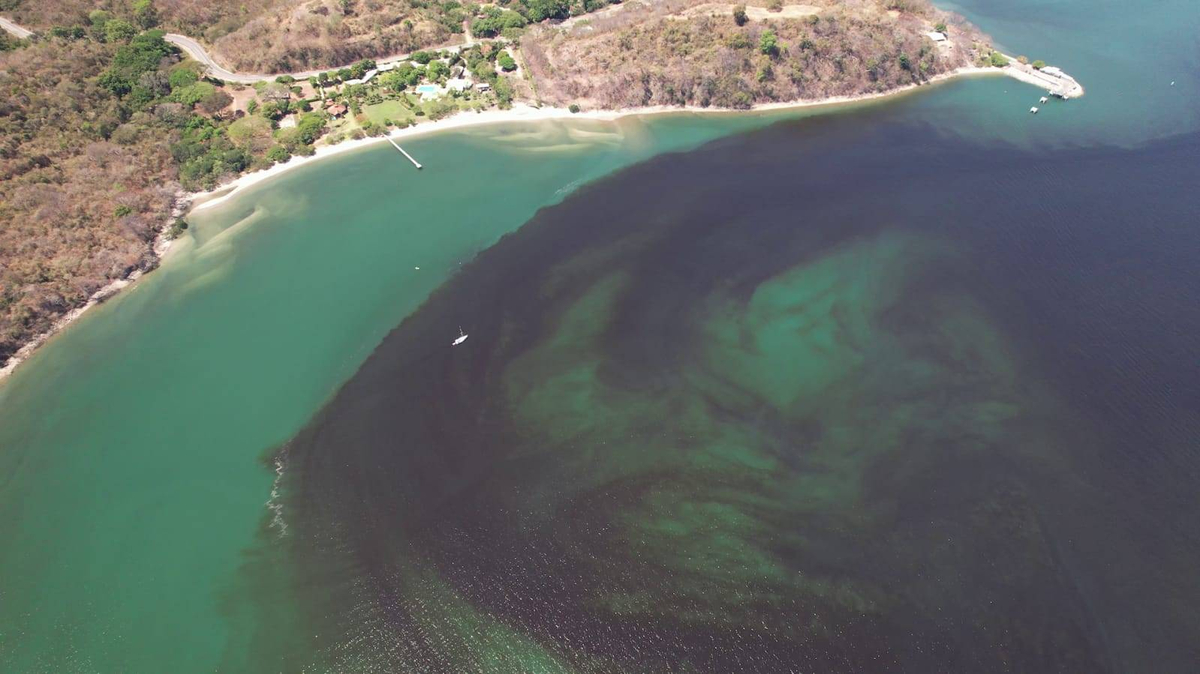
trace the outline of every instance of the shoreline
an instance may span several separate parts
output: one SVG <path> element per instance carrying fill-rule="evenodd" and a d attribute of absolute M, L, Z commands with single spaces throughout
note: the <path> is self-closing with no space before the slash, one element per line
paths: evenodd
<path fill-rule="evenodd" d="M 319 145 L 314 154 L 306 157 L 294 156 L 286 162 L 267 169 L 246 174 L 209 191 L 189 193 L 186 198 L 193 204 L 188 213 L 213 207 L 254 185 L 264 182 L 289 171 L 329 157 L 364 148 L 378 143 L 464 128 L 496 124 L 570 119 L 575 120 L 614 121 L 627 117 L 678 114 L 738 115 L 828 106 L 841 106 L 893 97 L 961 77 L 1006 75 L 1024 82 L 1034 84 L 1011 66 L 1003 68 L 967 66 L 935 76 L 920 84 L 912 84 L 882 92 L 796 101 L 759 104 L 747 109 L 688 106 L 654 106 L 608 110 L 594 110 L 572 113 L 566 108 L 545 106 L 537 107 L 517 101 L 510 110 L 490 110 L 474 114 L 463 112 L 438 121 L 423 123 L 378 136 L 344 141 L 335 145 Z"/>
<path fill-rule="evenodd" d="M 174 218 L 218 205 L 253 186 L 270 180 L 290 171 L 330 157 L 365 148 L 378 143 L 471 127 L 506 123 L 554 120 L 582 120 L 615 121 L 625 117 L 677 114 L 737 115 L 827 106 L 840 106 L 894 97 L 932 85 L 963 77 L 1004 75 L 1035 86 L 1042 86 L 1013 65 L 1003 68 L 967 66 L 934 77 L 922 83 L 912 84 L 882 92 L 797 101 L 760 104 L 747 109 L 709 108 L 694 106 L 657 106 L 571 113 L 567 108 L 536 107 L 517 102 L 510 110 L 491 110 L 478 113 L 460 113 L 445 119 L 396 130 L 384 135 L 317 147 L 313 155 L 306 157 L 292 157 L 289 161 L 261 171 L 245 174 L 210 191 L 194 193 L 180 193 L 172 214 L 151 244 L 157 262 L 153 267 L 134 270 L 124 277 L 112 281 L 91 295 L 87 302 L 59 317 L 49 329 L 27 342 L 0 367 L 1 384 L 41 346 L 77 320 L 93 307 L 106 301 L 157 267 L 171 248 L 172 240 L 166 239 L 165 234 Z"/>

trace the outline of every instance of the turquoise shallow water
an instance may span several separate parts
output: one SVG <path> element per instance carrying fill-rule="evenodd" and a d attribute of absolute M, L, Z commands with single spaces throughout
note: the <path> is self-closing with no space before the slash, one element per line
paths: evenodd
<path fill-rule="evenodd" d="M 272 615 L 281 633 L 299 629 L 287 600 L 296 589 L 254 564 L 272 534 L 273 453 L 354 373 L 383 337 L 471 257 L 522 225 L 542 206 L 560 201 L 589 181 L 663 152 L 693 147 L 798 114 L 764 116 L 665 117 L 610 124 L 538 124 L 446 134 L 405 143 L 428 167 L 418 175 L 386 145 L 347 155 L 287 174 L 193 218 L 195 227 L 162 268 L 55 339 L 0 388 L 0 665 L 5 671 L 235 671 L 279 669 L 255 635 Z M 959 82 L 871 107 L 864 126 L 892 118 L 923 126 L 932 137 L 951 137 L 983 152 L 1006 146 L 1035 150 L 1065 146 L 1131 146 L 1199 128 L 1200 70 L 1195 43 L 1200 13 L 1192 3 L 1170 0 L 1132 6 L 1091 0 L 1053 3 L 971 3 L 961 8 L 1009 50 L 1061 64 L 1089 87 L 1085 99 L 1050 106 L 1036 118 L 1026 113 L 1035 88 L 992 77 Z M 429 601 L 448 601 L 429 580 Z M 246 598 L 279 604 L 247 607 Z"/>
<path fill-rule="evenodd" d="M 0 389 L 0 507 L 7 515 L 1 524 L 0 653 L 16 670 L 152 670 L 165 662 L 188 662 L 198 671 L 211 671 L 233 636 L 221 600 L 262 522 L 274 475 L 262 457 L 294 431 L 366 357 L 384 334 L 475 253 L 588 180 L 653 154 L 764 123 L 766 119 L 689 119 L 666 120 L 652 131 L 643 124 L 517 125 L 414 140 L 406 145 L 428 166 L 419 175 L 386 144 L 298 170 L 192 217 L 194 226 L 158 272 L 94 311 L 39 352 Z"/>

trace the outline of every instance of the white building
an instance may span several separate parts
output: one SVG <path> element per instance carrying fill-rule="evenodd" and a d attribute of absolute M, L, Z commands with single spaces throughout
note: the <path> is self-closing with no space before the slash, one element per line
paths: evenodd
<path fill-rule="evenodd" d="M 948 38 L 944 33 L 936 31 L 926 32 L 927 37 L 928 37 L 935 42 L 941 43 L 942 42 L 946 42 Z"/>
<path fill-rule="evenodd" d="M 463 91 L 471 88 L 473 85 L 471 81 L 467 79 L 458 78 L 448 79 L 446 83 L 447 90 L 458 91 Z"/>

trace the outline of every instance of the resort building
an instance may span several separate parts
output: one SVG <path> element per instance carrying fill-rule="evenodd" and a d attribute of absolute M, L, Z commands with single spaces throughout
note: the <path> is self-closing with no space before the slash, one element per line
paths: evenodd
<path fill-rule="evenodd" d="M 447 89 L 453 91 L 464 91 L 471 88 L 473 85 L 471 81 L 467 79 L 457 78 L 452 78 L 447 81 L 446 84 Z"/>

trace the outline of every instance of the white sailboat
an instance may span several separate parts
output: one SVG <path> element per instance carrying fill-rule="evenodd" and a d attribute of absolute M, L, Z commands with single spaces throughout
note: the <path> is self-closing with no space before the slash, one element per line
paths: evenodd
<path fill-rule="evenodd" d="M 456 346 L 459 345 L 467 340 L 468 336 L 467 334 L 463 332 L 463 331 L 460 325 L 460 336 L 452 342 L 452 346 Z"/>

